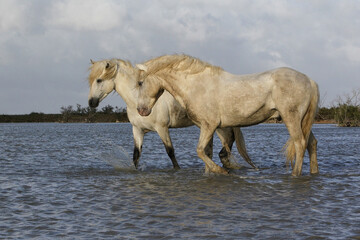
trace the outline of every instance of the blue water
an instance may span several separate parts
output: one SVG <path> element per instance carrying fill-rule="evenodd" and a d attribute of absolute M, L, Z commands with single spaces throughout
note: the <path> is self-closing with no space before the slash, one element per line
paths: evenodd
<path fill-rule="evenodd" d="M 199 131 L 196 127 L 181 129 L 171 129 L 170 133 L 181 170 L 175 171 L 159 137 L 154 133 L 148 133 L 145 138 L 139 171 L 134 169 L 131 162 L 133 146 L 131 125 L 127 123 L 115 124 L 0 124 L 0 239 L 360 239 L 360 128 L 340 128 L 333 125 L 315 125 L 313 131 L 318 140 L 318 157 L 320 174 L 315 176 L 309 175 L 309 162 L 307 156 L 304 161 L 303 176 L 297 178 L 291 177 L 291 169 L 286 168 L 285 159 L 281 152 L 288 136 L 286 129 L 283 125 L 265 124 L 242 129 L 250 157 L 262 169 L 258 171 L 250 169 L 233 148 L 234 157 L 245 167 L 227 176 L 214 176 L 204 175 L 204 163 L 196 156 L 196 147 Z M 222 148 L 216 136 L 214 144 L 214 159 L 219 163 L 217 152 Z"/>

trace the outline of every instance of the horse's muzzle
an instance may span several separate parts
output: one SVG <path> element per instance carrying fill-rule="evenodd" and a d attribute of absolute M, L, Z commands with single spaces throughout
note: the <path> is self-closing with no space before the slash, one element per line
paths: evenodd
<path fill-rule="evenodd" d="M 88 104 L 91 108 L 95 108 L 98 107 L 99 103 L 99 99 L 97 98 L 90 98 L 88 102 Z"/>
<path fill-rule="evenodd" d="M 137 109 L 138 113 L 142 116 L 146 116 L 150 115 L 151 111 L 151 110 L 148 109 L 150 108 L 142 107 L 138 107 Z"/>

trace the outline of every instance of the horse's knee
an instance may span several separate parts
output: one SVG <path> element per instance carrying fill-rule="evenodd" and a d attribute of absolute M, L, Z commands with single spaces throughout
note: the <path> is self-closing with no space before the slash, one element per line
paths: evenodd
<path fill-rule="evenodd" d="M 208 152 L 205 146 L 205 148 L 201 147 L 197 147 L 197 153 L 198 155 L 201 159 L 210 158 L 211 160 L 211 156 L 209 156 L 209 150 Z"/>
<path fill-rule="evenodd" d="M 197 147 L 197 149 L 196 150 L 198 155 L 201 156 L 205 154 L 205 149 L 201 147 Z"/>

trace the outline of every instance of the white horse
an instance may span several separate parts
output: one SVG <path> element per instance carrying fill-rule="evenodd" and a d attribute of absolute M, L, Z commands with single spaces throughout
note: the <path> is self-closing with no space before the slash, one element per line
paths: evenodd
<path fill-rule="evenodd" d="M 160 97 L 158 103 L 154 105 L 152 113 L 145 117 L 141 117 L 137 112 L 136 107 L 137 93 L 136 91 L 137 81 L 140 71 L 127 61 L 116 59 L 112 59 L 95 62 L 91 61 L 90 73 L 88 78 L 90 87 L 89 100 L 89 107 L 97 107 L 102 100 L 115 89 L 125 102 L 127 106 L 127 114 L 132 126 L 134 141 L 133 163 L 137 169 L 142 147 L 144 134 L 150 131 L 157 131 L 164 144 L 168 155 L 172 161 L 174 168 L 180 168 L 175 157 L 174 150 L 169 134 L 169 128 L 177 128 L 190 126 L 195 124 L 188 118 L 186 111 L 167 91 Z M 233 143 L 236 139 L 236 145 L 240 154 L 252 167 L 256 168 L 247 153 L 242 133 L 239 128 L 223 128 L 216 131 L 222 143 L 223 147 L 219 154 L 222 163 L 225 168 L 236 168 L 236 166 L 229 161 Z M 205 153 L 212 159 L 212 138 Z"/>
<path fill-rule="evenodd" d="M 228 172 L 216 164 L 206 155 L 204 149 L 212 137 L 215 130 L 220 127 L 246 126 L 255 125 L 275 116 L 280 116 L 288 129 L 290 136 L 287 146 L 287 157 L 293 167 L 292 176 L 301 176 L 304 153 L 307 147 L 310 158 L 310 170 L 312 174 L 318 173 L 317 152 L 316 154 L 317 142 L 311 130 L 318 106 L 319 93 L 317 84 L 305 75 L 289 68 L 280 68 L 261 73 L 248 75 L 234 75 L 200 60 L 186 55 L 167 55 L 150 60 L 142 65 L 137 65 L 143 72 L 139 75 L 138 88 L 138 111 L 141 116 L 148 116 L 163 91 L 167 90 L 187 110 L 189 118 L 200 127 L 200 135 L 197 150 L 198 155 L 205 163 L 207 171 L 226 174 Z M 295 158 L 295 166 L 292 165 Z"/>

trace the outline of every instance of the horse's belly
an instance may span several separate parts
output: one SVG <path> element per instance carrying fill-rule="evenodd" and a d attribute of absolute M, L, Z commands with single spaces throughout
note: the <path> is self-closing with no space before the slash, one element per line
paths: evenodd
<path fill-rule="evenodd" d="M 169 127 L 172 128 L 177 128 L 186 127 L 194 125 L 194 123 L 189 119 L 187 111 L 174 99 L 172 99 L 172 102 L 168 107 L 169 116 L 170 120 Z"/>
<path fill-rule="evenodd" d="M 274 116 L 278 116 L 276 109 L 271 109 L 264 107 L 260 109 L 251 113 L 238 111 L 238 112 L 231 114 L 226 114 L 222 116 L 221 121 L 221 127 L 240 126 L 249 126 L 258 124 L 263 122 Z"/>
<path fill-rule="evenodd" d="M 178 112 L 176 113 L 172 116 L 170 116 L 170 125 L 169 127 L 173 128 L 177 128 L 186 127 L 194 125 L 194 123 L 189 119 L 187 114 L 186 111 L 181 111 L 183 112 Z"/>

